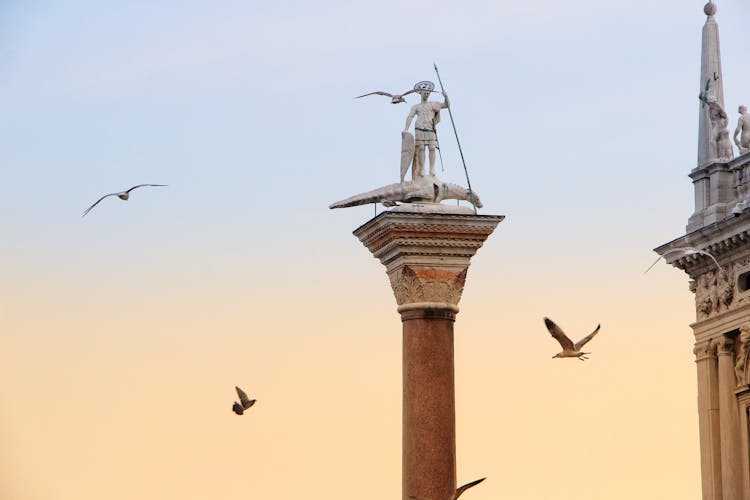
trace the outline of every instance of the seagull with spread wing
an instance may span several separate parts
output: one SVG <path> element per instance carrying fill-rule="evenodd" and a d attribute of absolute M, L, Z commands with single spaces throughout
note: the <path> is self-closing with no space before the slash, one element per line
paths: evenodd
<path fill-rule="evenodd" d="M 680 247 L 668 250 L 661 255 L 654 262 L 644 273 L 646 273 L 658 263 L 661 258 L 671 258 L 672 254 L 679 258 L 691 255 L 696 255 L 694 254 L 704 255 L 712 259 L 720 271 L 724 272 L 722 267 L 711 253 L 692 247 Z"/>
<path fill-rule="evenodd" d="M 254 405 L 256 401 L 255 398 L 251 400 L 243 390 L 235 385 L 235 388 L 241 402 L 234 402 L 232 409 L 237 415 L 243 415 L 244 411 L 248 409 Z"/>
<path fill-rule="evenodd" d="M 594 331 L 590 334 L 574 344 L 567 335 L 563 332 L 561 328 L 548 318 L 544 317 L 544 321 L 546 326 L 550 333 L 560 344 L 563 349 L 563 351 L 552 357 L 555 358 L 576 357 L 581 360 L 589 359 L 585 356 L 591 352 L 581 352 L 581 348 L 593 338 L 598 332 L 601 325 L 597 325 Z"/>
<path fill-rule="evenodd" d="M 138 188 L 142 187 L 151 186 L 155 186 L 162 187 L 168 185 L 154 184 L 141 184 L 132 187 L 125 191 L 115 193 L 111 193 L 103 196 L 99 199 L 87 209 L 86 209 L 82 215 L 82 217 L 88 213 L 98 204 L 107 197 L 112 196 L 116 196 L 122 200 L 128 200 L 130 196 L 130 192 Z"/>
<path fill-rule="evenodd" d="M 355 98 L 359 98 L 371 95 L 381 95 L 386 96 L 391 98 L 391 104 L 397 104 L 402 102 L 406 102 L 404 96 L 416 92 L 420 91 L 420 89 L 413 89 L 401 94 L 392 94 L 387 92 L 381 91 L 377 91 L 355 97 Z"/>
<path fill-rule="evenodd" d="M 487 478 L 482 478 L 463 485 L 456 489 L 455 493 L 451 496 L 450 500 L 457 500 L 462 493 L 468 489 L 480 483 Z M 428 499 L 421 499 L 418 497 L 410 495 L 409 498 L 416 500 L 430 500 Z"/>

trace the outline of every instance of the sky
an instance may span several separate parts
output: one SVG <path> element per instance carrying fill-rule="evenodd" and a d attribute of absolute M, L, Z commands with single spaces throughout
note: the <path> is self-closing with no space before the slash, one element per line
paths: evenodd
<path fill-rule="evenodd" d="M 401 323 L 384 269 L 351 233 L 383 207 L 326 208 L 334 201 L 397 181 L 401 131 L 409 108 L 379 96 L 351 99 L 374 89 L 403 93 L 420 80 L 435 80 L 433 62 L 440 68 L 474 190 L 485 204 L 480 213 L 507 216 L 472 260 L 455 327 L 458 483 L 488 477 L 464 498 L 538 500 L 700 499 L 695 366 L 691 328 L 695 312 L 686 274 L 663 263 L 643 275 L 656 256 L 651 249 L 681 235 L 694 206 L 689 172 L 696 164 L 702 2 L 577 1 L 352 2 L 180 1 L 0 0 L 0 471 L 0 496 L 5 500 L 328 498 L 379 500 L 401 496 Z M 733 127 L 738 104 L 749 104 L 746 40 L 750 6 L 745 0 L 720 0 L 717 15 L 721 35 L 726 107 Z M 602 323 L 588 362 L 550 359 L 560 348 L 543 327 L 546 315 L 577 339 Z M 444 160 L 443 181 L 466 183 L 448 116 L 438 126 Z M 83 219 L 80 213 L 101 196 L 141 183 L 168 184 L 135 191 L 127 203 L 109 197 Z M 235 384 L 259 402 L 241 418 L 231 412 Z"/>

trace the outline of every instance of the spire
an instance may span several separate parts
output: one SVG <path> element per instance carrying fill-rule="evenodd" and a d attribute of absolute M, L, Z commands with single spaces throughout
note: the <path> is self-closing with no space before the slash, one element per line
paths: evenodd
<path fill-rule="evenodd" d="M 724 101 L 723 82 L 721 64 L 718 25 L 714 17 L 718 7 L 710 0 L 703 8 L 707 19 L 702 31 L 702 46 L 701 63 L 700 92 L 714 96 L 721 108 L 725 110 Z M 704 96 L 699 109 L 699 128 L 698 167 L 703 167 L 717 159 L 716 146 L 711 144 L 711 125 Z"/>

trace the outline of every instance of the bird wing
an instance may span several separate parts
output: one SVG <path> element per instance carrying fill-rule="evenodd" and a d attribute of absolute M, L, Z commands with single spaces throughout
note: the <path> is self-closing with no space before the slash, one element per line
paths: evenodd
<path fill-rule="evenodd" d="M 367 96 L 376 94 L 377 95 L 381 95 L 393 98 L 395 96 L 394 95 L 387 92 L 381 91 L 377 91 L 373 92 L 355 97 L 355 98 L 359 98 Z"/>
<path fill-rule="evenodd" d="M 460 495 L 466 490 L 480 483 L 486 479 L 487 478 L 483 478 L 479 479 L 463 485 L 458 488 L 452 498 L 452 500 L 457 500 Z"/>
<path fill-rule="evenodd" d="M 715 257 L 710 253 L 706 251 L 698 250 L 696 250 L 695 253 L 705 255 L 712 259 L 715 264 L 720 271 L 724 272 L 724 270 Z"/>
<path fill-rule="evenodd" d="M 242 405 L 244 410 L 248 409 L 254 405 L 256 401 L 257 400 L 253 399 L 251 400 L 243 401 L 243 403 Z"/>
<path fill-rule="evenodd" d="M 132 187 L 125 191 L 125 193 L 130 193 L 131 191 L 140 187 L 149 186 L 157 186 L 161 187 L 166 186 L 168 185 L 154 184 L 141 184 Z"/>
<path fill-rule="evenodd" d="M 595 336 L 598 332 L 600 328 L 600 324 L 598 324 L 594 331 L 590 334 L 577 342 L 574 346 L 575 350 L 578 351 Z"/>
<path fill-rule="evenodd" d="M 410 90 L 401 94 L 402 97 L 412 93 L 418 92 L 418 90 L 417 89 L 414 89 Z"/>
<path fill-rule="evenodd" d="M 558 341 L 564 350 L 573 350 L 574 346 L 573 342 L 568 338 L 558 325 L 557 325 L 550 319 L 545 317 L 544 320 L 546 326 L 551 335 Z"/>
<path fill-rule="evenodd" d="M 710 252 L 706 251 L 693 247 L 679 247 L 677 248 L 671 249 L 664 253 L 664 255 L 675 254 L 681 254 L 681 256 L 685 256 L 693 254 L 699 254 L 704 255 L 711 258 L 721 272 L 724 272 L 724 270 L 717 260 Z"/>
<path fill-rule="evenodd" d="M 250 400 L 246 393 L 240 388 L 236 386 L 235 387 L 235 388 L 241 403 L 244 408 L 246 405 Z"/>
<path fill-rule="evenodd" d="M 658 263 L 661 258 L 662 260 L 662 256 L 660 256 L 644 271 L 644 275 L 645 274 L 650 270 Z"/>
<path fill-rule="evenodd" d="M 84 216 L 90 211 L 99 203 L 104 199 L 107 197 L 116 195 L 118 193 L 111 193 L 106 195 L 105 195 L 100 198 L 93 204 L 83 212 L 82 217 Z"/>

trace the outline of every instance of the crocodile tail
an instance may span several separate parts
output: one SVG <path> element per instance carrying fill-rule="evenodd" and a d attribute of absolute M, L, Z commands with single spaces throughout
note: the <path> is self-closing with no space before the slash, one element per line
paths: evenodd
<path fill-rule="evenodd" d="M 401 183 L 395 183 L 370 191 L 352 196 L 334 203 L 329 206 L 330 209 L 338 208 L 342 208 L 386 201 L 399 201 L 402 197 L 403 192 Z"/>

